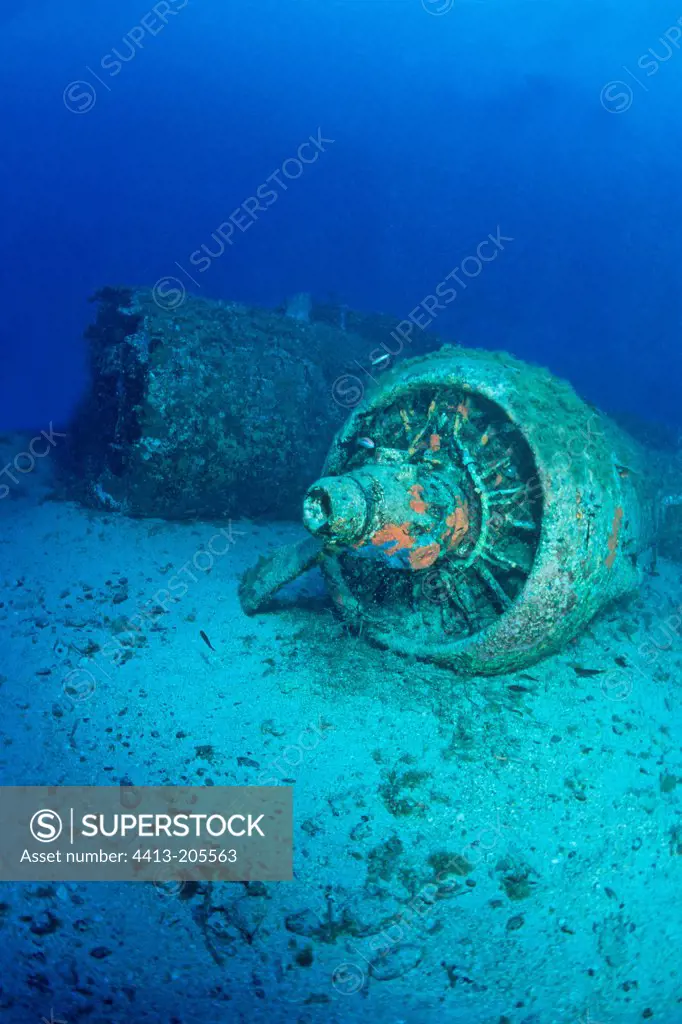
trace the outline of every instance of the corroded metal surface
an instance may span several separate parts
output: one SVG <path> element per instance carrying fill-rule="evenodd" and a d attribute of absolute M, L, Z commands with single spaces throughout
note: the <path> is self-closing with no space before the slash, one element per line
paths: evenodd
<path fill-rule="evenodd" d="M 383 337 L 397 321 L 382 317 L 339 315 L 335 324 L 330 309 L 320 309 L 325 320 L 316 320 L 316 309 L 298 315 L 187 296 L 178 308 L 161 308 L 150 289 L 106 289 L 97 295 L 97 318 L 88 331 L 92 385 L 70 429 L 70 494 L 92 506 L 133 515 L 169 518 L 298 517 L 301 493 L 320 470 L 335 431 L 372 377 L 368 359 L 376 337 Z"/>
<path fill-rule="evenodd" d="M 381 378 L 380 384 L 353 412 L 334 440 L 320 479 L 311 486 L 304 501 L 304 524 L 328 545 L 321 565 L 339 613 L 376 642 L 400 652 L 444 663 L 465 674 L 497 674 L 531 664 L 573 639 L 602 607 L 638 586 L 642 559 L 659 535 L 664 507 L 664 469 L 653 456 L 549 372 L 502 354 L 446 346 L 433 354 L 409 360 Z"/>

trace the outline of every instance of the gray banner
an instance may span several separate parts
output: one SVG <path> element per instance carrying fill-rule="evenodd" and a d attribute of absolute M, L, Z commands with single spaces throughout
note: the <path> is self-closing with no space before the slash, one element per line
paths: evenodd
<path fill-rule="evenodd" d="M 194 880 L 271 881 L 293 879 L 293 812 L 291 787 L 121 787 L 0 787 L 0 881 L 151 881 L 157 883 Z"/>

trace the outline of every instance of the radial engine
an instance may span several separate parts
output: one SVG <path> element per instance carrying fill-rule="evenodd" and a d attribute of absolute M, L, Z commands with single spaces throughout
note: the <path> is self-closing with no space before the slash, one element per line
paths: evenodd
<path fill-rule="evenodd" d="M 645 554 L 653 549 L 664 517 L 666 494 L 677 491 L 662 461 L 577 396 L 571 386 L 546 371 L 502 354 L 446 346 L 433 354 L 403 362 L 386 375 L 354 411 L 334 439 L 320 479 L 314 482 L 303 499 L 303 522 L 311 537 L 260 562 L 242 580 L 241 601 L 248 614 L 260 610 L 280 586 L 319 563 L 339 614 L 366 636 L 394 651 L 448 665 L 464 675 L 492 675 L 522 668 L 565 646 L 606 604 L 638 587 Z"/>

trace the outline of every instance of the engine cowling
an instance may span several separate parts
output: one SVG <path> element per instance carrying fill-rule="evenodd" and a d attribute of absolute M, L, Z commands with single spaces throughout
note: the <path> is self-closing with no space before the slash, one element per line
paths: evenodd
<path fill-rule="evenodd" d="M 532 664 L 574 638 L 603 606 L 637 587 L 641 576 L 641 556 L 654 545 L 663 512 L 662 472 L 655 458 L 605 416 L 585 403 L 570 385 L 546 371 L 502 354 L 446 346 L 436 353 L 402 363 L 383 378 L 335 436 L 320 479 L 311 486 L 304 500 L 303 521 L 320 548 L 307 547 L 308 564 L 319 561 L 338 612 L 376 642 L 399 652 L 443 663 L 465 674 L 497 674 Z M 261 595 L 276 589 L 265 564 L 259 570 Z M 247 580 L 242 593 L 249 605 Z"/>

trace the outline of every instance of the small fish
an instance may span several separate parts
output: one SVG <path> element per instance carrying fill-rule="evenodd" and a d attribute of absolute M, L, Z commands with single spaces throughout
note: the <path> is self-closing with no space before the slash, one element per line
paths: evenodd
<path fill-rule="evenodd" d="M 213 651 L 216 651 L 212 644 L 206 633 L 201 629 L 200 634 L 202 639 L 209 648 Z"/>
<path fill-rule="evenodd" d="M 372 360 L 371 365 L 375 367 L 380 366 L 386 363 L 390 358 L 390 353 L 385 353 L 375 358 L 377 359 Z"/>
<path fill-rule="evenodd" d="M 375 443 L 371 438 L 367 437 L 362 437 L 357 439 L 357 444 L 367 449 L 373 449 L 376 447 Z"/>
<path fill-rule="evenodd" d="M 569 667 L 573 668 L 574 672 L 580 677 L 590 677 L 602 674 L 607 670 L 603 669 L 594 669 L 581 666 L 575 663 L 569 663 Z"/>

